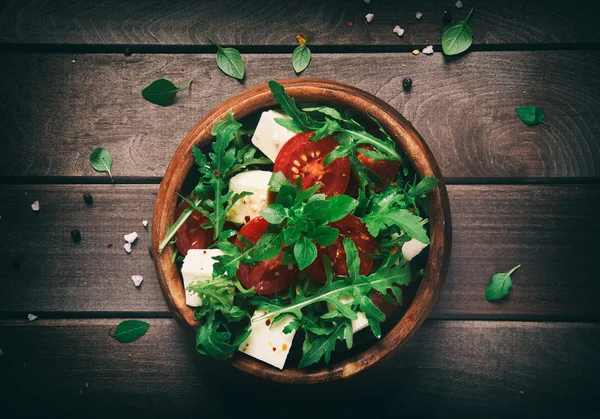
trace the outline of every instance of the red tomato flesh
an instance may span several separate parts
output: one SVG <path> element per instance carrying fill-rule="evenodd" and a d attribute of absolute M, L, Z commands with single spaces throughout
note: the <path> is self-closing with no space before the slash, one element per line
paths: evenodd
<path fill-rule="evenodd" d="M 357 157 L 361 164 L 376 174 L 381 180 L 383 185 L 384 184 L 394 181 L 396 178 L 400 169 L 400 162 L 389 160 L 374 160 L 358 152 L 357 153 Z M 368 150 L 373 150 L 373 147 L 362 144 L 357 147 Z"/>
<path fill-rule="evenodd" d="M 248 289 L 255 286 L 255 293 L 261 295 L 270 295 L 284 290 L 294 283 L 299 273 L 299 271 L 296 265 L 284 265 L 281 261 L 282 252 L 276 258 L 260 262 L 254 266 L 240 264 L 237 273 L 237 277 L 244 287 Z M 263 234 L 267 231 L 268 223 L 263 217 L 257 216 L 251 220 L 241 228 L 239 234 L 255 244 Z M 242 243 L 236 238 L 235 244 L 243 249 Z"/>
<path fill-rule="evenodd" d="M 274 163 L 274 172 L 282 172 L 289 181 L 295 182 L 298 177 L 302 179 L 303 188 L 307 189 L 320 182 L 322 187 L 317 192 L 330 196 L 344 193 L 350 179 L 350 164 L 348 158 L 338 158 L 326 166 L 322 165 L 325 158 L 339 143 L 331 136 L 323 138 L 316 142 L 312 142 L 308 139 L 315 133 L 300 133 L 291 138 L 280 150 Z"/>
<path fill-rule="evenodd" d="M 376 250 L 374 238 L 370 235 L 366 227 L 358 217 L 350 214 L 341 220 L 329 224 L 329 226 L 338 229 L 339 233 L 338 237 L 334 243 L 327 247 L 318 246 L 317 259 L 310 265 L 306 269 L 309 275 L 321 283 L 326 283 L 326 275 L 323 263 L 323 255 L 326 255 L 332 263 L 332 268 L 334 276 L 348 276 L 348 269 L 346 261 L 346 254 L 343 247 L 343 240 L 347 237 L 352 239 L 358 250 L 360 261 L 360 266 L 359 270 L 360 274 L 364 275 L 368 274 L 371 269 L 373 264 L 373 260 L 365 256 L 368 254 L 374 254 Z"/>
<path fill-rule="evenodd" d="M 183 256 L 187 255 L 188 250 L 193 249 L 205 249 L 214 243 L 213 235 L 215 230 L 211 229 L 205 229 L 200 227 L 208 221 L 206 217 L 195 209 L 183 225 L 176 231 L 176 246 Z M 187 202 L 182 200 L 178 205 L 176 210 L 175 219 L 177 220 L 184 210 L 190 207 L 190 206 Z"/>

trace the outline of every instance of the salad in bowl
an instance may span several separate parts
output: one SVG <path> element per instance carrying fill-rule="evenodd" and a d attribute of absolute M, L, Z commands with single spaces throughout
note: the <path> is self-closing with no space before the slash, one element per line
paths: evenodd
<path fill-rule="evenodd" d="M 193 317 L 197 321 L 196 348 L 199 353 L 218 359 L 248 356 L 277 368 L 314 368 L 314 364 L 327 364 L 355 346 L 356 342 L 380 339 L 391 319 L 397 320 L 424 274 L 430 241 L 427 194 L 439 187 L 433 176 L 418 176 L 405 152 L 400 150 L 377 119 L 368 114 L 320 103 L 296 102 L 279 83 L 270 80 L 269 87 L 278 107 L 262 111 L 255 119 L 236 120 L 235 113 L 228 113 L 211 128 L 213 141 L 201 147 L 191 147 L 196 166 L 193 184 L 186 193 L 171 197 L 179 200 L 172 225 L 160 232 L 157 253 L 173 245 L 171 262 L 178 267 L 185 292 L 185 303 L 194 309 Z"/>

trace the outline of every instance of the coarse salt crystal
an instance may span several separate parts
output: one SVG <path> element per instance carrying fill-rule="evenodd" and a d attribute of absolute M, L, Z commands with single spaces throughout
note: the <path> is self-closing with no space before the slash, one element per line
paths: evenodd
<path fill-rule="evenodd" d="M 132 249 L 131 243 L 125 243 L 123 246 L 125 250 L 127 253 L 131 253 L 131 249 Z"/>
<path fill-rule="evenodd" d="M 363 3 L 370 4 L 371 0 L 362 0 L 365 2 Z"/>
<path fill-rule="evenodd" d="M 143 280 L 143 276 L 139 275 L 133 275 L 131 278 L 134 283 L 136 287 L 139 287 L 141 284 Z"/>
<path fill-rule="evenodd" d="M 418 11 L 417 10 L 415 17 L 416 15 L 416 18 L 420 20 L 422 18 L 423 14 L 422 12 Z"/>
<path fill-rule="evenodd" d="M 143 220 L 142 223 L 145 228 L 148 226 L 148 220 Z"/>
<path fill-rule="evenodd" d="M 433 46 L 430 45 L 430 46 L 425 47 L 422 52 L 429 55 L 433 54 L 434 50 L 433 51 Z"/>
<path fill-rule="evenodd" d="M 369 23 L 373 20 L 374 16 L 374 14 L 370 13 L 365 16 L 367 22 Z"/>
<path fill-rule="evenodd" d="M 463 7 L 463 5 L 462 1 L 458 0 L 455 5 L 457 9 L 458 8 L 459 9 Z"/>
<path fill-rule="evenodd" d="M 137 232 L 133 232 L 124 236 L 124 240 L 129 243 L 133 243 L 138 237 L 138 236 Z"/>
<path fill-rule="evenodd" d="M 29 313 L 28 316 L 27 315 L 29 321 L 32 322 L 36 320 L 37 318 L 38 320 L 38 316 L 31 313 Z"/>
<path fill-rule="evenodd" d="M 393 30 L 393 32 L 397 34 L 400 38 L 404 34 L 405 30 L 403 29 L 398 25 L 396 25 Z"/>
<path fill-rule="evenodd" d="M 39 211 L 40 207 L 39 201 L 35 201 L 31 206 L 32 210 L 35 211 Z"/>

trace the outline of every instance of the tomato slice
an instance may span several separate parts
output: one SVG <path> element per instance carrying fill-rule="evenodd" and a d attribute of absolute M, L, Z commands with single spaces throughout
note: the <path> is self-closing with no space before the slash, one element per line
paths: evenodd
<path fill-rule="evenodd" d="M 294 283 L 299 273 L 299 271 L 296 265 L 285 265 L 281 262 L 282 252 L 276 258 L 260 262 L 254 266 L 240 264 L 237 273 L 237 277 L 244 287 L 248 288 L 255 287 L 255 293 L 261 295 L 268 295 L 283 291 L 293 283 Z M 254 243 L 267 231 L 268 223 L 262 216 L 257 216 L 242 227 L 239 234 Z M 236 238 L 235 244 L 243 249 L 242 243 Z"/>
<path fill-rule="evenodd" d="M 343 247 L 343 240 L 347 237 L 353 240 L 358 250 L 360 261 L 360 266 L 359 270 L 360 274 L 364 275 L 368 274 L 371 269 L 373 264 L 373 260 L 365 256 L 368 254 L 374 254 L 376 250 L 374 238 L 370 235 L 366 227 L 358 217 L 350 214 L 341 220 L 328 224 L 330 226 L 339 230 L 339 235 L 334 243 L 326 247 L 318 246 L 317 259 L 311 265 L 306 268 L 308 274 L 321 283 L 326 283 L 326 275 L 323 263 L 323 255 L 325 255 L 330 259 L 332 266 L 333 274 L 337 276 L 348 276 L 348 269 L 346 261 L 346 254 Z"/>
<path fill-rule="evenodd" d="M 385 160 L 374 160 L 358 152 L 356 154 L 361 164 L 374 173 L 380 178 L 381 182 L 378 183 L 382 186 L 395 180 L 398 174 L 401 165 L 399 161 Z M 373 150 L 372 146 L 362 144 L 357 147 L 368 150 Z"/>
<path fill-rule="evenodd" d="M 298 178 L 302 178 L 303 188 L 306 189 L 318 183 L 322 184 L 318 192 L 330 196 L 344 193 L 350 179 L 350 164 L 348 158 L 338 158 L 326 166 L 322 166 L 326 156 L 339 144 L 332 136 L 325 137 L 316 142 L 310 142 L 310 138 L 315 133 L 300 133 L 291 138 L 280 150 L 274 163 L 274 172 L 282 172 L 287 179 L 293 182 Z"/>
<path fill-rule="evenodd" d="M 213 235 L 215 230 L 211 229 L 205 229 L 200 227 L 208 221 L 206 217 L 195 209 L 183 225 L 176 231 L 176 245 L 179 251 L 185 256 L 186 256 L 189 249 L 205 249 L 214 243 Z M 177 220 L 184 210 L 191 206 L 186 201 L 182 200 L 178 205 L 176 210 L 175 219 Z"/>
<path fill-rule="evenodd" d="M 399 309 L 399 306 L 389 302 L 384 299 L 383 294 L 378 291 L 373 291 L 371 296 L 371 300 L 385 315 L 387 320 L 391 317 L 395 311 Z M 406 287 L 403 285 L 399 287 L 404 291 Z"/>

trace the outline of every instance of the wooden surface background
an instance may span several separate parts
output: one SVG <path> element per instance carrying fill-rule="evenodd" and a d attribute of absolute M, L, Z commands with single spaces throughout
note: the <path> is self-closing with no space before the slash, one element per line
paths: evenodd
<path fill-rule="evenodd" d="M 264 417 L 266 409 L 282 416 L 354 415 L 366 409 L 381 417 L 597 417 L 595 403 L 600 371 L 600 276 L 597 272 L 600 194 L 600 2 L 535 0 L 464 1 L 464 9 L 455 9 L 453 0 L 373 0 L 369 6 L 361 0 L 251 1 L 132 1 L 0 0 L 0 301 L 0 409 L 2 417 L 63 416 L 165 417 L 180 412 L 189 417 Z M 454 247 L 448 279 L 433 313 L 406 348 L 379 367 L 346 382 L 296 387 L 276 385 L 247 377 L 225 364 L 194 354 L 193 337 L 172 320 L 160 292 L 148 250 L 150 235 L 140 223 L 151 216 L 158 184 L 177 145 L 202 116 L 226 97 L 272 78 L 293 77 L 290 55 L 298 33 L 310 34 L 314 60 L 301 77 L 323 77 L 355 85 L 387 101 L 409 119 L 429 144 L 448 180 L 454 228 Z M 464 17 L 473 4 L 474 45 L 467 54 L 449 59 L 439 52 L 443 9 L 451 10 L 455 19 Z M 243 52 L 248 77 L 240 83 L 219 72 L 206 33 Z M 141 89 L 161 76 L 181 85 L 193 79 L 192 89 L 179 94 L 174 105 L 163 109 L 142 100 Z M 145 318 L 151 325 L 147 335 L 130 345 L 119 344 L 107 332 L 124 318 Z M 498 304 L 485 301 L 484 290 L 490 276 L 523 264 L 513 278 L 513 293 Z M 97 146 L 108 148 L 114 159 L 115 183 L 90 168 L 88 154 Z M 529 104 L 543 107 L 549 126 L 527 127 L 515 116 L 514 107 Z M 130 254 L 124 254 L 122 235 L 135 230 L 141 235 Z M 414 56 L 409 51 L 433 44 L 434 56 Z M 406 75 L 413 78 L 413 92 L 404 93 L 400 84 Z M 130 278 L 134 274 L 144 275 L 143 287 L 136 289 Z M 82 243 L 71 243 L 70 230 L 81 230 Z M 391 32 L 396 23 L 407 30 L 401 39 Z M 95 203 L 86 207 L 81 196 L 89 190 Z M 29 205 L 39 199 L 41 211 L 34 214 Z M 364 14 L 375 13 L 371 24 L 365 23 Z M 27 313 L 41 316 L 30 324 Z"/>

